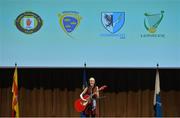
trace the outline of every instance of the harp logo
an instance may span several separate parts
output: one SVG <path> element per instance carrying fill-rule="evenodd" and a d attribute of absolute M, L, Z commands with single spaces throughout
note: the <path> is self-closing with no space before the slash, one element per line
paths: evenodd
<path fill-rule="evenodd" d="M 41 27 L 43 23 L 43 22 L 40 16 L 35 13 L 31 12 L 25 12 L 21 14 L 16 18 L 15 23 L 15 24 L 17 28 L 18 29 L 22 32 L 27 34 L 31 34 L 38 31 Z"/>
<path fill-rule="evenodd" d="M 69 36 L 72 37 L 71 35 L 74 30 L 77 29 L 77 28 L 80 24 L 80 20 L 82 19 L 78 12 L 74 11 L 66 11 L 62 12 L 62 14 L 58 14 L 59 18 L 59 23 L 64 32 Z"/>
<path fill-rule="evenodd" d="M 161 22 L 164 16 L 164 11 L 161 11 L 161 13 L 154 14 L 144 13 L 145 17 L 144 22 L 144 26 L 148 32 L 153 33 L 154 33 L 158 30 L 157 29 Z"/>
<path fill-rule="evenodd" d="M 101 15 L 101 20 L 103 25 L 105 29 L 111 33 L 115 33 L 119 31 L 123 26 L 125 21 L 125 12 L 102 12 Z"/>

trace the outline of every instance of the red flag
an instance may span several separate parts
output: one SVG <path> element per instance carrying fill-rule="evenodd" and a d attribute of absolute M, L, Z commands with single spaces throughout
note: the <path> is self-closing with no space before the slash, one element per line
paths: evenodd
<path fill-rule="evenodd" d="M 18 97 L 18 77 L 17 66 L 15 66 L 15 69 L 13 78 L 12 91 L 13 95 L 12 100 L 12 117 L 19 117 L 19 112 Z"/>

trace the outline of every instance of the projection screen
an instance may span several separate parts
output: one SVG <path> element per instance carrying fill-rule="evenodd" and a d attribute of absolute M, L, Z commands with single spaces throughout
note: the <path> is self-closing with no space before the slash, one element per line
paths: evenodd
<path fill-rule="evenodd" d="M 88 67 L 155 67 L 158 62 L 160 67 L 179 68 L 180 66 L 180 0 L 118 0 L 114 1 L 110 0 L 0 0 L 0 67 L 11 67 L 17 62 L 18 66 L 47 67 L 82 67 L 85 61 Z"/>

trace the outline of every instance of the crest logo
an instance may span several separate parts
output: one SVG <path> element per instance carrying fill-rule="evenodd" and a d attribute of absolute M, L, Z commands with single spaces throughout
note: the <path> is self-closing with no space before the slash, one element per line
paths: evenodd
<path fill-rule="evenodd" d="M 15 24 L 17 28 L 18 29 L 22 32 L 27 34 L 31 34 L 38 31 L 41 27 L 43 23 L 41 18 L 40 17 L 40 16 L 35 13 L 31 12 L 25 12 L 21 14 L 16 18 L 15 23 Z"/>
<path fill-rule="evenodd" d="M 61 27 L 66 34 L 71 37 L 71 33 L 76 29 L 77 29 L 78 25 L 79 26 L 81 18 L 82 19 L 78 12 L 74 11 L 63 11 L 65 12 L 61 12 L 63 13 L 58 15 L 59 17 L 59 23 Z"/>
<path fill-rule="evenodd" d="M 110 32 L 111 33 L 115 33 L 119 31 L 123 26 L 125 21 L 125 12 L 102 12 L 101 15 L 101 19 L 102 23 L 106 30 Z"/>
<path fill-rule="evenodd" d="M 144 14 L 146 18 L 144 20 L 144 25 L 147 31 L 151 33 L 155 33 L 157 30 L 157 28 L 161 22 L 164 16 L 164 11 L 160 11 L 162 12 L 158 14 L 152 14 L 146 13 Z"/>

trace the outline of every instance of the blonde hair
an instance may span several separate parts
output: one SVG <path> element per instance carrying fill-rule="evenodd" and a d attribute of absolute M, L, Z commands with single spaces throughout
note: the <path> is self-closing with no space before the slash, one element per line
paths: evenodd
<path fill-rule="evenodd" d="M 94 77 L 90 77 L 89 81 L 93 80 L 94 81 L 95 81 Z"/>

